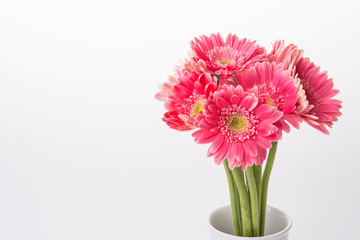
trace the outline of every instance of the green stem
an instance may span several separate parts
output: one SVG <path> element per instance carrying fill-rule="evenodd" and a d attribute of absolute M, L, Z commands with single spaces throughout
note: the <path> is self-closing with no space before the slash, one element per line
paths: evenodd
<path fill-rule="evenodd" d="M 239 191 L 238 192 L 237 188 L 235 184 L 236 199 L 237 209 L 238 210 L 239 224 L 240 232 L 241 236 L 244 236 L 244 233 L 242 229 L 242 225 L 241 212 L 240 200 Z"/>
<path fill-rule="evenodd" d="M 231 171 L 229 167 L 226 159 L 223 163 L 227 177 L 229 186 L 230 196 L 231 207 L 232 215 L 234 230 L 234 234 L 237 236 L 241 236 L 241 230 L 240 223 L 241 225 L 239 214 L 239 203 L 238 205 L 239 199 L 238 192 L 234 182 L 232 171 Z"/>
<path fill-rule="evenodd" d="M 265 230 L 266 209 L 267 203 L 267 194 L 270 176 L 274 161 L 276 153 L 278 143 L 273 141 L 272 146 L 272 147 L 269 151 L 268 157 L 264 171 L 263 176 L 261 190 L 261 195 L 260 200 L 261 198 L 260 215 L 260 236 L 264 236 Z"/>
<path fill-rule="evenodd" d="M 242 222 L 243 236 L 248 237 L 252 237 L 252 230 L 251 213 L 250 202 L 248 193 L 245 185 L 244 174 L 240 167 L 239 167 L 232 169 L 234 179 L 238 190 L 239 192 L 240 200 L 241 216 Z"/>
<path fill-rule="evenodd" d="M 243 236 L 242 224 L 241 213 L 240 200 L 239 193 L 235 184 L 234 187 L 235 185 L 234 190 L 236 198 L 237 212 L 238 219 L 240 232 L 240 236 Z"/>
<path fill-rule="evenodd" d="M 253 233 L 253 237 L 258 237 L 259 235 L 259 213 L 258 209 L 259 207 L 258 196 L 255 178 L 254 175 L 254 171 L 253 167 L 248 167 L 246 171 L 245 172 L 248 186 L 249 186 L 251 209 Z"/>
<path fill-rule="evenodd" d="M 256 184 L 258 196 L 259 207 L 260 207 L 260 203 L 261 189 L 262 173 L 262 165 L 258 165 L 256 166 L 255 164 L 254 169 L 254 173 Z"/>

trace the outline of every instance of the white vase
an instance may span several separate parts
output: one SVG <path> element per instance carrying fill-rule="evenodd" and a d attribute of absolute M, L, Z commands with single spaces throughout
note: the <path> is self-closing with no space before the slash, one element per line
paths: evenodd
<path fill-rule="evenodd" d="M 292 225 L 292 221 L 290 217 L 285 213 L 278 209 L 267 205 L 266 221 L 265 226 L 265 236 L 261 237 L 244 237 L 234 236 L 233 226 L 232 222 L 231 209 L 229 205 L 217 209 L 210 214 L 209 220 L 210 240 L 274 240 L 288 240 L 289 231 Z"/>

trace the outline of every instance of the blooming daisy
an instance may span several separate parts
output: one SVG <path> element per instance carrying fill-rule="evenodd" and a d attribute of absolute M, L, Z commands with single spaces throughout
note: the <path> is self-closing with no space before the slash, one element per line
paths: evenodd
<path fill-rule="evenodd" d="M 304 51 L 300 49 L 294 44 L 285 45 L 285 41 L 279 40 L 274 43 L 273 49 L 267 57 L 268 57 L 269 62 L 274 62 L 278 64 L 282 64 L 284 69 L 290 71 L 290 75 L 293 76 L 294 83 L 297 88 L 298 99 L 296 104 L 296 108 L 293 112 L 300 115 L 310 109 L 309 104 L 307 100 L 306 95 L 300 80 L 297 76 L 296 71 L 296 66 L 300 59 L 302 58 Z"/>
<path fill-rule="evenodd" d="M 171 128 L 182 131 L 190 130 L 195 128 L 194 123 L 195 117 L 203 111 L 205 102 L 211 97 L 213 92 L 217 90 L 216 83 L 216 77 L 211 77 L 211 75 L 207 73 L 200 73 L 193 71 L 192 73 L 184 71 L 183 76 L 179 76 L 176 80 L 171 93 L 165 101 L 165 108 L 169 111 L 164 114 L 163 121 Z"/>
<path fill-rule="evenodd" d="M 325 126 L 332 127 L 334 121 L 337 121 L 337 118 L 341 115 L 340 111 L 341 105 L 341 101 L 332 98 L 339 93 L 339 90 L 333 88 L 333 83 L 332 79 L 327 77 L 327 72 L 320 72 L 320 67 L 315 66 L 308 58 L 301 58 L 296 66 L 296 73 L 305 92 L 307 99 L 309 103 L 309 109 L 301 114 L 301 117 L 310 125 L 316 129 L 326 134 L 330 134 Z"/>
<path fill-rule="evenodd" d="M 211 33 L 210 37 L 203 35 L 191 42 L 191 47 L 197 58 L 205 62 L 208 72 L 215 74 L 227 80 L 231 80 L 234 72 L 241 71 L 250 67 L 259 61 L 263 60 L 265 57 L 265 49 L 257 45 L 256 42 L 244 38 L 240 40 L 236 35 L 230 34 L 227 37 L 225 42 L 219 33 L 216 35 Z"/>
<path fill-rule="evenodd" d="M 255 92 L 245 92 L 240 85 L 236 87 L 231 85 L 225 86 L 213 94 L 213 99 L 206 101 L 204 108 L 204 112 L 196 117 L 196 126 L 200 128 L 192 134 L 196 142 L 202 144 L 212 143 L 207 152 L 207 156 L 214 156 L 215 162 L 220 165 L 226 157 L 230 168 L 241 166 L 243 170 L 254 164 L 258 165 L 263 163 L 266 156 L 266 149 L 272 148 L 271 141 L 278 141 L 279 137 L 275 134 L 278 130 L 274 123 L 280 119 L 283 114 L 274 107 L 264 104 L 260 104 Z"/>
<path fill-rule="evenodd" d="M 294 84 L 293 77 L 289 76 L 289 71 L 283 70 L 283 66 L 280 64 L 265 62 L 261 63 L 256 63 L 255 66 L 245 71 L 241 74 L 236 74 L 235 77 L 237 84 L 241 85 L 245 90 L 249 90 L 256 86 L 259 98 L 265 103 L 271 106 L 275 106 L 279 112 L 280 111 L 284 113 L 281 119 L 275 124 L 279 129 L 278 134 L 281 134 L 281 130 L 288 132 L 290 131 L 290 126 L 283 120 L 286 120 L 296 128 L 299 128 L 301 120 L 300 116 L 294 112 L 298 97 L 297 92 L 298 88 Z"/>

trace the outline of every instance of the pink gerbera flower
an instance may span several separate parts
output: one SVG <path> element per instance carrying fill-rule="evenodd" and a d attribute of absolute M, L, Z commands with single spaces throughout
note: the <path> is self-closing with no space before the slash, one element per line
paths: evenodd
<path fill-rule="evenodd" d="M 281 119 L 275 124 L 279 129 L 278 135 L 279 133 L 281 136 L 281 130 L 288 132 L 290 131 L 290 126 L 283 120 L 286 120 L 296 128 L 300 127 L 299 123 L 301 120 L 300 116 L 294 112 L 298 98 L 297 91 L 298 90 L 294 83 L 293 77 L 289 76 L 289 71 L 283 69 L 283 65 L 277 65 L 274 61 L 272 64 L 268 62 L 264 62 L 262 63 L 256 63 L 255 66 L 247 70 L 240 74 L 236 74 L 235 77 L 237 84 L 241 85 L 245 90 L 249 90 L 256 86 L 259 97 L 262 101 L 270 106 L 275 106 L 280 111 L 284 113 Z"/>
<path fill-rule="evenodd" d="M 169 111 L 164 114 L 163 121 L 171 128 L 182 131 L 190 130 L 195 128 L 194 123 L 195 116 L 203 111 L 205 102 L 211 97 L 213 92 L 217 90 L 216 83 L 216 77 L 211 77 L 211 75 L 207 73 L 189 72 L 184 72 L 183 75 L 178 77 L 172 89 L 172 92 L 165 101 L 165 108 Z"/>
<path fill-rule="evenodd" d="M 330 134 L 325 126 L 332 127 L 334 121 L 336 121 L 340 115 L 341 101 L 332 98 L 339 93 L 339 90 L 333 88 L 333 82 L 331 78 L 329 79 L 326 72 L 320 72 L 320 67 L 315 66 L 308 58 L 301 58 L 296 67 L 296 73 L 304 90 L 306 94 L 307 99 L 309 102 L 309 109 L 300 115 L 309 125 L 326 134 Z"/>
<path fill-rule="evenodd" d="M 299 115 L 309 110 L 309 104 L 307 100 L 305 92 L 302 85 L 301 86 L 300 80 L 296 75 L 296 66 L 300 59 L 302 58 L 304 51 L 300 49 L 296 45 L 292 44 L 286 45 L 284 40 L 279 40 L 275 42 L 272 52 L 267 56 L 269 61 L 270 62 L 274 62 L 278 64 L 282 64 L 284 69 L 285 70 L 289 70 L 292 77 L 294 77 L 294 83 L 297 88 L 297 92 L 298 98 L 296 105 L 295 113 Z"/>
<path fill-rule="evenodd" d="M 283 114 L 274 107 L 264 104 L 259 104 L 259 100 L 255 93 L 244 92 L 243 88 L 240 85 L 236 87 L 229 85 L 229 86 L 224 85 L 221 90 L 214 93 L 212 100 L 208 100 L 205 105 L 203 114 L 197 116 L 196 120 L 196 124 L 200 129 L 192 134 L 196 142 L 201 144 L 212 143 L 208 150 L 207 155 L 214 157 L 216 163 L 220 164 L 227 158 L 231 169 L 240 165 L 244 171 L 248 166 L 262 164 L 266 156 L 266 149 L 271 148 L 271 141 L 278 141 L 279 137 L 275 134 L 278 130 L 274 123 L 280 119 Z"/>
<path fill-rule="evenodd" d="M 203 35 L 191 42 L 191 46 L 197 58 L 204 61 L 206 64 L 208 73 L 219 75 L 222 78 L 231 80 L 234 72 L 241 71 L 250 67 L 255 63 L 265 58 L 265 49 L 257 45 L 256 42 L 246 39 L 240 39 L 235 35 L 229 34 L 225 42 L 219 33 L 216 35 L 212 33 L 210 37 Z"/>

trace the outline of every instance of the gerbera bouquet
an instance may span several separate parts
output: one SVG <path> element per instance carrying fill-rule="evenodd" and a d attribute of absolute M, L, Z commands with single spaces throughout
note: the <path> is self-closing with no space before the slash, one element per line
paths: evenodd
<path fill-rule="evenodd" d="M 331 127 L 340 115 L 341 101 L 332 98 L 340 91 L 333 89 L 333 81 L 313 63 L 307 58 L 303 57 L 303 50 L 292 44 L 286 45 L 284 41 L 276 41 L 270 53 L 253 41 L 246 39 L 240 39 L 235 35 L 229 34 L 225 41 L 219 33 L 196 38 L 192 41 L 188 59 L 181 62 L 180 66 L 175 67 L 175 74 L 169 77 L 169 81 L 162 84 L 156 98 L 163 101 L 166 111 L 162 120 L 171 128 L 181 131 L 196 130 L 192 135 L 198 144 L 211 144 L 207 152 L 208 157 L 213 156 L 216 164 L 224 164 L 229 184 L 233 223 L 235 236 L 264 236 L 268 185 L 278 143 L 282 136 L 283 131 L 288 132 L 292 126 L 298 129 L 303 121 L 325 134 L 329 134 L 327 127 Z M 262 166 L 267 156 L 267 161 L 263 171 Z"/>

